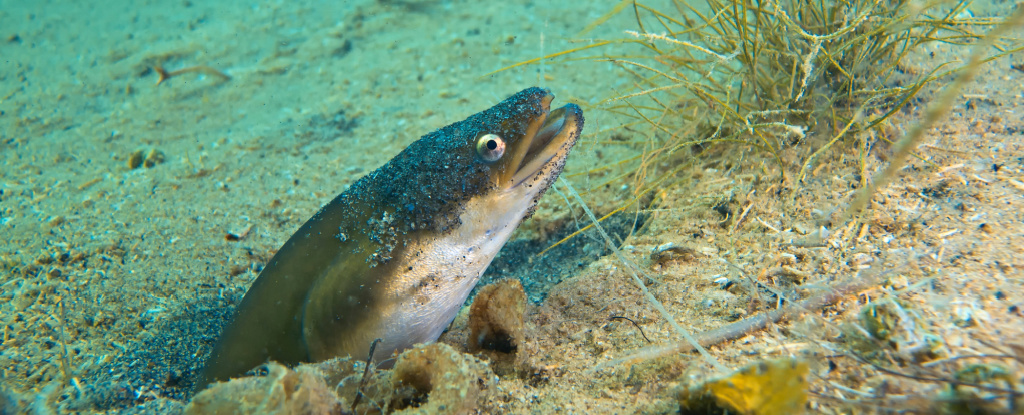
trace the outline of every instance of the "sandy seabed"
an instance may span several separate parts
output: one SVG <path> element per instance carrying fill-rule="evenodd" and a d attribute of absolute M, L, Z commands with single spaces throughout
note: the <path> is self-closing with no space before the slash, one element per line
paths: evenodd
<path fill-rule="evenodd" d="M 621 128 L 623 117 L 590 106 L 634 89 L 633 79 L 610 63 L 588 60 L 529 65 L 490 75 L 494 70 L 595 39 L 621 37 L 636 24 L 626 12 L 582 36 L 576 35 L 613 5 L 568 2 L 376 1 L 332 2 L 41 2 L 4 3 L 0 13 L 0 346 L 0 413 L 108 412 L 115 413 L 177 413 L 188 403 L 194 375 L 234 306 L 280 244 L 321 205 L 425 133 L 473 114 L 528 86 L 543 85 L 556 94 L 555 105 L 576 101 L 586 111 L 587 127 L 564 173 L 598 214 L 609 212 L 632 197 L 633 184 L 617 161 L 642 153 L 654 132 Z M 874 283 L 822 309 L 708 349 L 723 366 L 734 369 L 764 358 L 795 356 L 810 362 L 811 411 L 832 413 L 926 410 L 951 389 L 949 378 L 978 362 L 1006 372 L 997 387 L 1021 390 L 1024 347 L 1024 127 L 1020 54 L 987 64 L 959 98 L 953 111 L 928 132 L 902 174 L 876 195 L 861 224 L 833 224 L 852 199 L 863 177 L 883 169 L 892 150 L 880 143 L 867 155 L 869 171 L 860 171 L 856 145 L 832 150 L 803 184 L 780 183 L 778 164 L 746 148 L 712 151 L 643 211 L 643 223 L 621 249 L 650 275 L 649 288 L 679 324 L 699 334 L 774 307 L 772 293 L 806 297 L 861 277 Z M 692 352 L 593 371 L 594 367 L 650 345 L 678 343 L 679 335 L 644 298 L 621 263 L 594 239 L 589 258 L 572 260 L 547 293 L 530 295 L 521 368 L 502 372 L 470 411 L 481 413 L 668 413 L 678 411 L 677 390 L 722 373 Z M 924 347 L 934 354 L 924 364 L 888 361 L 890 373 L 850 356 L 855 346 L 843 327 L 861 321 L 867 304 L 900 304 L 892 341 L 907 354 Z M 587 218 L 563 196 L 551 191 L 513 239 L 539 240 Z M 921 71 L 964 55 L 963 48 L 926 46 L 906 67 Z M 895 139 L 912 126 L 935 91 L 930 90 L 890 125 Z M 466 352 L 467 321 L 462 313 L 440 341 Z M 198 65 L 210 68 L 176 75 L 158 85 L 157 66 L 173 71 Z M 975 15 L 1000 15 L 1010 5 L 972 5 Z M 680 247 L 673 256 L 650 255 L 668 242 Z M 786 158 L 803 159 L 811 149 L 794 147 Z M 779 292 L 745 289 L 754 280 Z"/>

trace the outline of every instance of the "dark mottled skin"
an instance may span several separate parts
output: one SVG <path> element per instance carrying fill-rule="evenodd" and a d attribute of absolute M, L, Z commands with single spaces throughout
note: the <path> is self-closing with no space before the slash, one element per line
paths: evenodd
<path fill-rule="evenodd" d="M 528 120 L 544 112 L 536 98 L 547 93 L 543 89 L 535 87 L 521 91 L 486 111 L 478 113 L 461 122 L 455 123 L 423 136 L 377 170 L 360 179 L 330 203 L 351 206 L 375 206 L 388 212 L 386 219 L 383 211 L 378 210 L 369 218 L 365 210 L 352 210 L 345 214 L 339 232 L 349 238 L 353 233 L 367 235 L 376 245 L 366 260 L 385 264 L 400 236 L 410 231 L 425 230 L 444 232 L 458 225 L 460 210 L 463 202 L 494 187 L 491 169 L 508 168 L 501 163 L 488 165 L 477 157 L 475 148 L 476 138 L 485 133 L 497 133 L 507 140 L 524 135 Z"/>
<path fill-rule="evenodd" d="M 238 306 L 234 321 L 225 328 L 220 340 L 211 353 L 197 386 L 200 391 L 210 382 L 239 375 L 269 360 L 290 364 L 308 361 L 312 358 L 304 340 L 303 327 L 313 325 L 302 318 L 315 297 L 324 297 L 323 293 L 361 299 L 356 307 L 336 310 L 334 314 L 345 318 L 333 322 L 342 333 L 365 333 L 367 325 L 379 318 L 374 308 L 384 284 L 398 272 L 391 258 L 407 254 L 403 240 L 413 237 L 446 233 L 458 227 L 463 202 L 492 189 L 499 180 L 508 180 L 520 161 L 510 156 L 488 165 L 476 155 L 476 141 L 481 134 L 495 133 L 504 137 L 510 152 L 525 133 L 531 122 L 543 116 L 551 93 L 539 88 L 529 88 L 510 97 L 490 109 L 423 136 L 383 166 L 362 178 L 322 208 L 288 240 L 266 266 Z M 366 351 L 353 349 L 349 353 L 358 356 Z"/>

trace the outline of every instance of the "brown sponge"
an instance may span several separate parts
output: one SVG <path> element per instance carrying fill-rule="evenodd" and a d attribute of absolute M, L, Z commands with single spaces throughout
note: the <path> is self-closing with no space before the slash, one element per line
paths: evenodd
<path fill-rule="evenodd" d="M 478 352 L 484 350 L 490 350 L 508 354 L 515 354 L 522 344 L 524 337 L 524 316 L 526 308 L 526 297 L 521 282 L 517 279 L 506 279 L 483 287 L 475 297 L 471 306 L 468 323 L 470 333 L 468 341 L 468 348 L 470 352 Z"/>
<path fill-rule="evenodd" d="M 419 344 L 401 354 L 392 371 L 392 386 L 395 392 L 391 399 L 391 408 L 398 410 L 394 414 L 410 415 L 415 414 L 464 414 L 475 408 L 478 400 L 484 393 L 495 385 L 497 380 L 486 364 L 472 356 L 461 353 L 442 343 Z"/>
<path fill-rule="evenodd" d="M 219 415 L 246 414 L 267 414 L 276 415 L 299 414 L 328 414 L 337 413 L 340 409 L 337 398 L 327 387 L 322 377 L 313 370 L 302 368 L 295 371 L 271 361 L 266 365 L 270 373 L 263 377 L 247 377 L 214 384 L 197 395 L 193 399 L 185 409 L 185 414 L 215 414 Z"/>

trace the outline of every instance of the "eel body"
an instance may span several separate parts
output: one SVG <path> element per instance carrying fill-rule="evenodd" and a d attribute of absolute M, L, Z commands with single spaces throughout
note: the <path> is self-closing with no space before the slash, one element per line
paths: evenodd
<path fill-rule="evenodd" d="M 572 103 L 551 111 L 552 94 L 546 89 L 529 87 L 491 108 L 421 137 L 379 169 L 363 177 L 324 206 L 283 245 L 252 284 L 211 353 L 195 388 L 199 391 L 211 382 L 228 380 L 270 360 L 288 364 L 324 360 L 339 356 L 366 357 L 373 339 L 382 338 L 373 355 L 378 361 L 418 343 L 435 341 L 452 320 L 488 265 L 522 220 L 531 215 L 539 198 L 558 176 L 584 125 L 582 110 Z"/>

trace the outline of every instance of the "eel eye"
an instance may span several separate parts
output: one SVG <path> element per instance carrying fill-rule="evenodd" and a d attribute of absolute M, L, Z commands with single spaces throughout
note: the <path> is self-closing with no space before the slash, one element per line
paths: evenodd
<path fill-rule="evenodd" d="M 476 147 L 477 153 L 483 161 L 490 163 L 499 160 L 503 155 L 505 151 L 506 145 L 503 139 L 497 135 L 493 134 L 485 134 L 478 139 Z"/>

